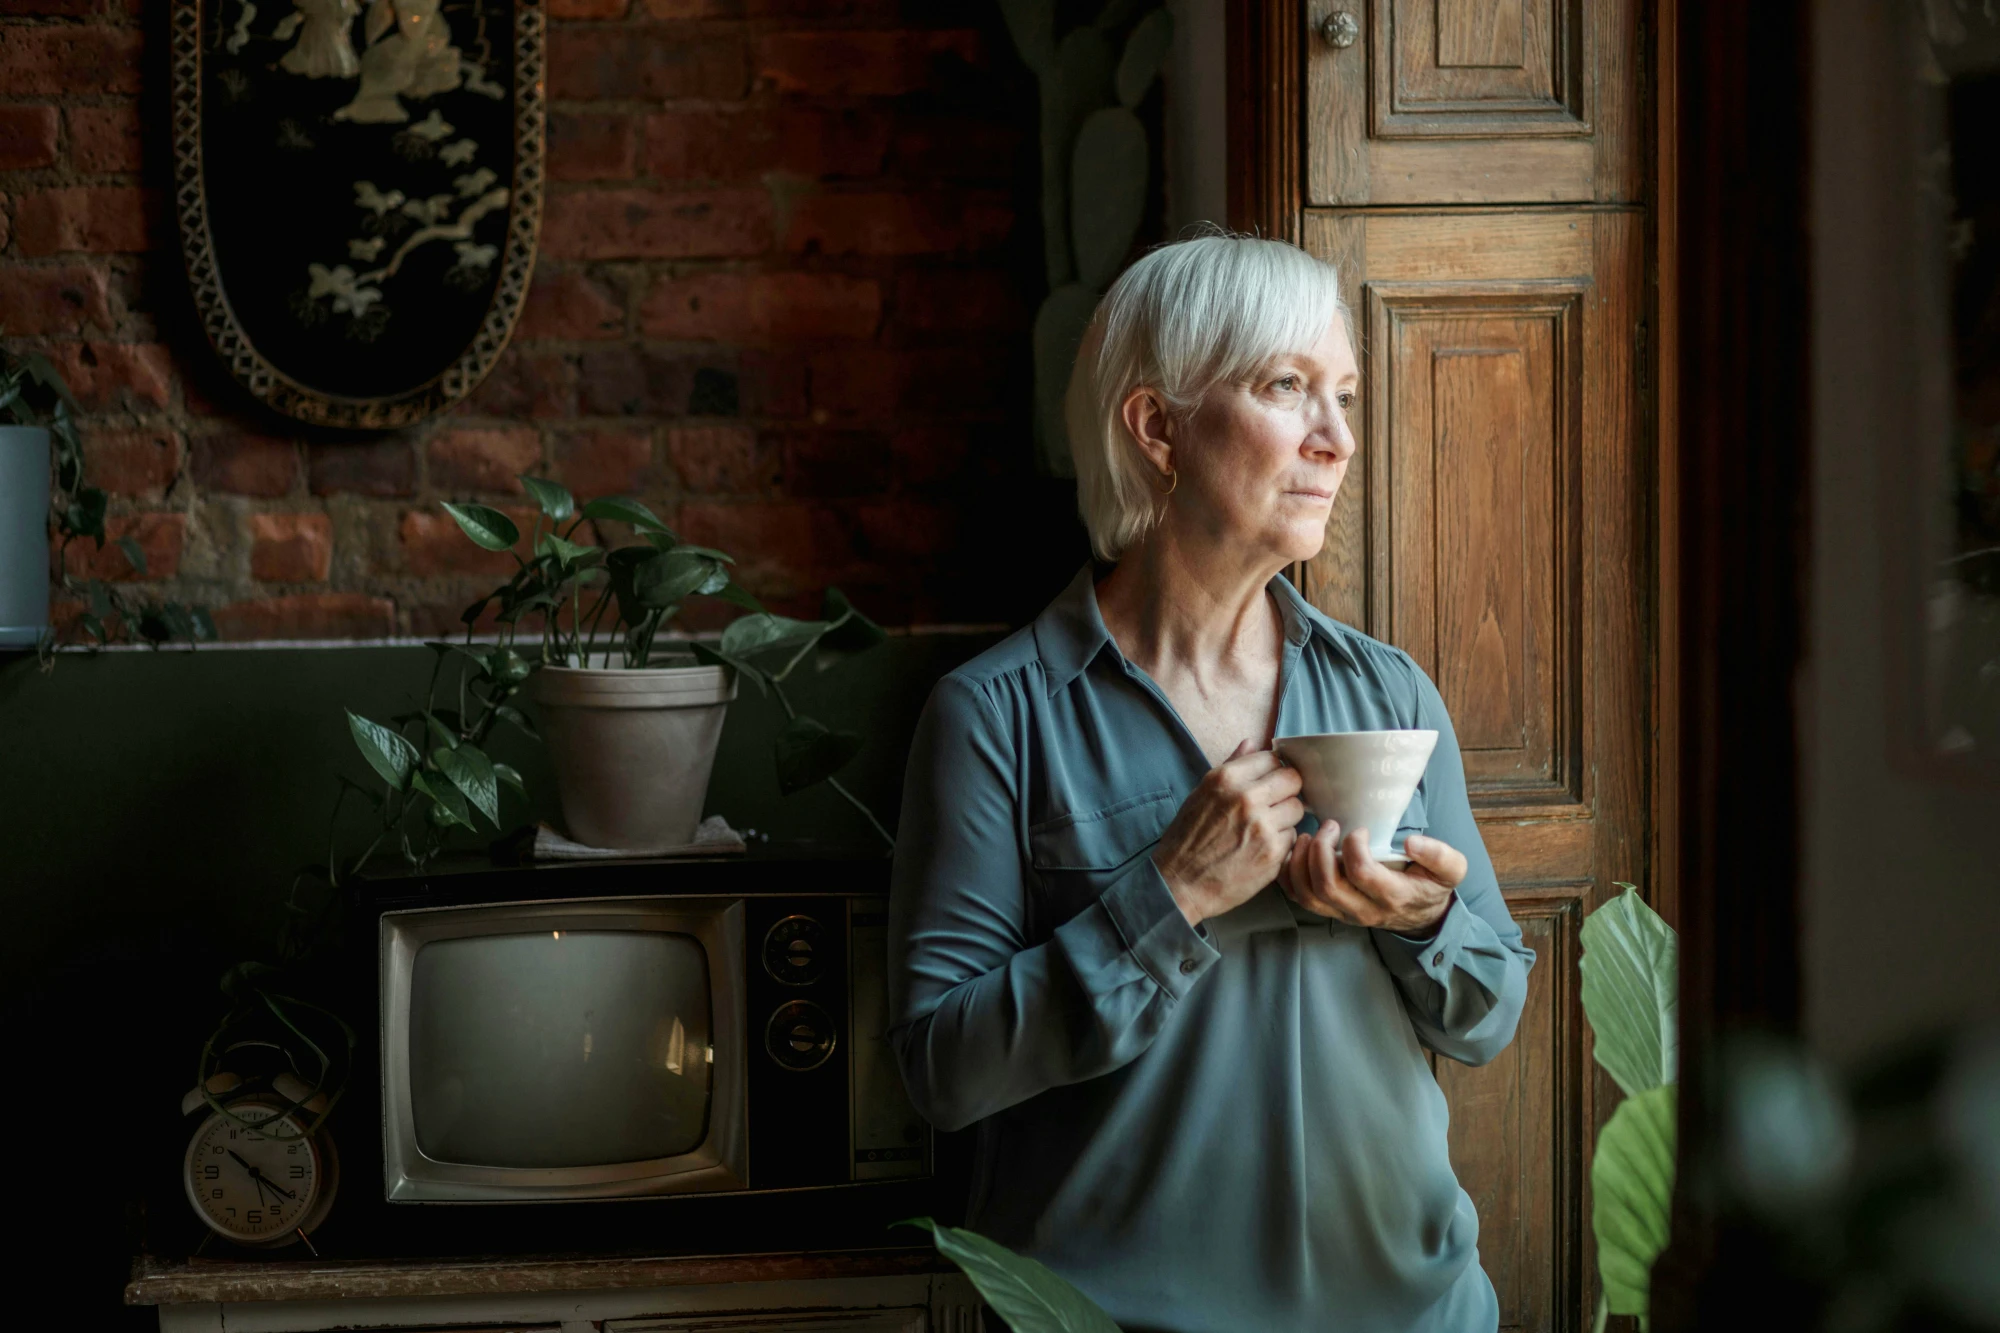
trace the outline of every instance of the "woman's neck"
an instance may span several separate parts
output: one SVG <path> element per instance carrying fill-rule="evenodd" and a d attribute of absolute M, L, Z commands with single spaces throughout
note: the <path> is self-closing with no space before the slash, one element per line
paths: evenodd
<path fill-rule="evenodd" d="M 1123 655 L 1157 679 L 1187 673 L 1199 679 L 1249 669 L 1254 675 L 1277 658 L 1282 632 L 1282 617 L 1265 589 L 1280 568 L 1231 558 L 1221 551 L 1195 550 L 1162 527 L 1126 554 L 1096 589 L 1101 615 Z"/>

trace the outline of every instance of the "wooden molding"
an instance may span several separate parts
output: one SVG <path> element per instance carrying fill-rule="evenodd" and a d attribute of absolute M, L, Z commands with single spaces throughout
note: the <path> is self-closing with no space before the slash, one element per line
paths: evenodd
<path fill-rule="evenodd" d="M 1301 0 L 1227 0 L 1227 141 L 1229 226 L 1239 230 L 1298 242 L 1300 230 L 1304 38 L 1305 9 Z"/>

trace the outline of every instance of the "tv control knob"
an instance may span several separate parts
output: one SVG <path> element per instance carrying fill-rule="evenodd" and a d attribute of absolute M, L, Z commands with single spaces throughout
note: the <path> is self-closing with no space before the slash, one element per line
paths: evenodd
<path fill-rule="evenodd" d="M 772 1015 L 766 1029 L 766 1049 L 771 1058 L 781 1066 L 794 1071 L 811 1070 L 824 1063 L 834 1052 L 837 1036 L 833 1021 L 823 1008 L 808 1001 L 793 1001 L 779 1007 Z"/>
<path fill-rule="evenodd" d="M 763 947 L 763 964 L 769 974 L 782 984 L 800 986 L 813 984 L 822 977 L 825 966 L 824 931 L 817 920 L 803 915 L 793 915 L 780 919 L 768 930 Z"/>

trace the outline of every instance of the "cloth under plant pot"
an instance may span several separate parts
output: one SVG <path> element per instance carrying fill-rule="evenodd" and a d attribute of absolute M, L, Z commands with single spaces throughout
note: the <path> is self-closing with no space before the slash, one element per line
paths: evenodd
<path fill-rule="evenodd" d="M 639 853 L 685 848 L 694 842 L 729 701 L 735 696 L 735 681 L 723 667 L 701 666 L 642 670 L 613 670 L 546 667 L 536 674 L 532 688 L 570 839 L 587 846 Z"/>
<path fill-rule="evenodd" d="M 33 648 L 48 626 L 50 577 L 48 523 L 50 496 L 50 445 L 48 431 L 39 427 L 0 426 L 0 650 Z"/>

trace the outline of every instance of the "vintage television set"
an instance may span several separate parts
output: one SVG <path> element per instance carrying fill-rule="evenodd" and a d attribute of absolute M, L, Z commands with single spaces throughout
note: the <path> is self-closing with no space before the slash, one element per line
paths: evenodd
<path fill-rule="evenodd" d="M 605 1247 L 685 1252 L 913 1243 L 883 1230 L 898 1217 L 958 1212 L 963 1179 L 939 1180 L 932 1132 L 907 1099 L 887 1037 L 887 864 L 880 856 L 831 856 L 797 848 L 760 847 L 738 858 L 518 868 L 451 866 L 371 883 L 355 943 L 372 949 L 377 1048 L 360 1052 L 355 1093 L 380 1105 L 379 1188 L 347 1209 L 346 1231 L 398 1250 L 500 1253 Z"/>

